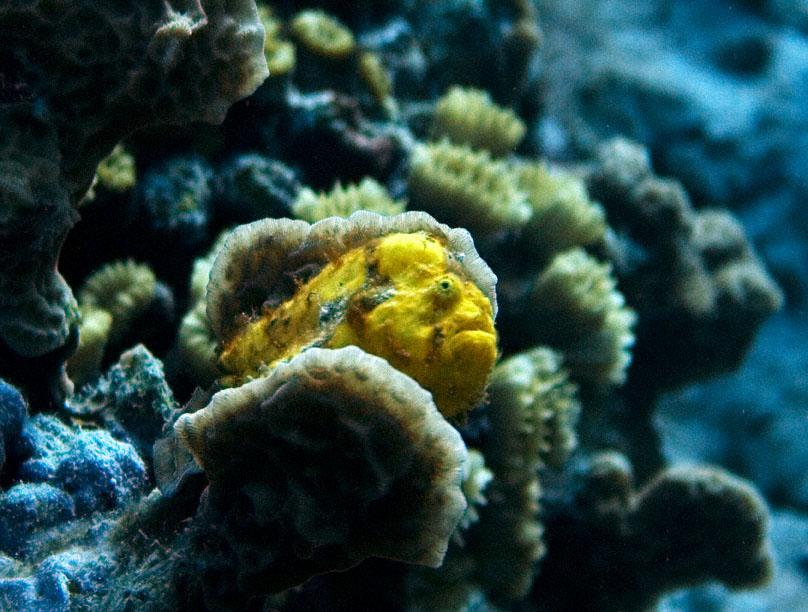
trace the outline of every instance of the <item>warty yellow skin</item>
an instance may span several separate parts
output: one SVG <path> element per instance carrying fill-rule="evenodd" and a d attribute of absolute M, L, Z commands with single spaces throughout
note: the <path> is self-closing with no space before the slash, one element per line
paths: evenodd
<path fill-rule="evenodd" d="M 351 250 L 325 265 L 314 277 L 300 284 L 293 296 L 250 322 L 224 345 L 219 364 L 232 375 L 223 379 L 226 384 L 236 384 L 246 377 L 260 375 L 261 371 L 312 346 L 334 348 L 355 345 L 370 353 L 383 357 L 396 368 L 412 377 L 433 394 L 437 406 L 446 417 L 460 416 L 480 401 L 497 355 L 492 305 L 476 284 L 453 271 L 449 254 L 441 240 L 424 232 L 391 234 Z"/>

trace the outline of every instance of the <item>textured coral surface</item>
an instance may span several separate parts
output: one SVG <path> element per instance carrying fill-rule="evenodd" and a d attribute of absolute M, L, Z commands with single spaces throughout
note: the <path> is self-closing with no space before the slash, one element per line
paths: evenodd
<path fill-rule="evenodd" d="M 801 610 L 808 601 L 806 391 L 808 217 L 805 213 L 808 38 L 805 0 L 687 2 L 614 0 L 277 0 L 0 0 L 0 609 L 18 612 L 181 610 L 602 611 Z"/>

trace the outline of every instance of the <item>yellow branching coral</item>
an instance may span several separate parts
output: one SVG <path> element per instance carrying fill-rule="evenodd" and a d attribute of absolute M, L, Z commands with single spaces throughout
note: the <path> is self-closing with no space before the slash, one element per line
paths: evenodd
<path fill-rule="evenodd" d="M 294 44 L 282 38 L 282 23 L 267 6 L 260 6 L 257 10 L 265 31 L 264 52 L 270 76 L 275 77 L 287 74 L 294 69 L 296 62 L 296 50 Z"/>
<path fill-rule="evenodd" d="M 574 249 L 558 254 L 536 280 L 532 290 L 529 332 L 540 342 L 547 344 L 562 352 L 565 364 L 570 370 L 575 380 L 601 386 L 623 383 L 631 358 L 630 349 L 634 341 L 633 328 L 636 318 L 635 313 L 625 305 L 625 300 L 618 290 L 609 264 L 599 262 L 580 249 Z"/>
<path fill-rule="evenodd" d="M 532 217 L 522 230 L 522 236 L 526 251 L 534 254 L 539 260 L 544 260 L 557 253 L 576 246 L 587 246 L 602 240 L 606 230 L 605 214 L 602 207 L 589 199 L 583 180 L 569 173 L 560 170 L 550 171 L 544 163 L 523 163 L 515 166 L 513 170 L 517 185 L 525 194 L 532 210 Z"/>
<path fill-rule="evenodd" d="M 147 309 L 154 299 L 158 281 L 151 269 L 147 265 L 128 260 L 110 263 L 95 272 L 87 279 L 78 296 L 81 307 L 101 309 L 112 314 L 112 326 L 110 330 L 110 341 L 114 342 L 122 338 L 127 332 L 133 320 Z"/>
<path fill-rule="evenodd" d="M 333 217 L 313 225 L 291 220 L 264 220 L 235 229 L 214 263 L 207 298 L 208 320 L 221 342 L 220 366 L 231 375 L 225 381 L 234 384 L 262 373 L 312 346 L 335 348 L 354 345 L 381 357 L 431 391 L 441 412 L 448 417 L 460 415 L 480 401 L 497 353 L 493 321 L 496 311 L 493 274 L 477 254 L 468 232 L 443 226 L 424 213 L 405 213 L 391 218 L 361 211 L 346 219 Z"/>
<path fill-rule="evenodd" d="M 475 151 L 465 146 L 452 145 L 447 140 L 434 144 L 423 144 L 416 147 L 412 155 L 408 186 L 412 206 L 417 209 L 424 210 L 449 223 L 468 228 L 477 236 L 496 233 L 503 230 L 519 228 L 529 220 L 531 211 L 523 192 L 518 189 L 506 163 L 492 159 L 488 153 Z"/>
<path fill-rule="evenodd" d="M 312 54 L 333 59 L 345 59 L 354 52 L 356 45 L 354 37 L 350 30 L 336 19 L 323 11 L 313 10 L 306 10 L 297 14 L 291 21 L 291 31 L 300 44 Z"/>
<path fill-rule="evenodd" d="M 344 187 L 338 182 L 330 192 L 318 194 L 307 188 L 302 189 L 292 206 L 293 215 L 308 222 L 313 223 L 332 216 L 348 217 L 356 211 L 364 210 L 384 215 L 395 215 L 404 211 L 405 203 L 400 201 L 394 201 L 383 186 L 373 179 L 366 176 L 358 185 L 352 184 Z"/>
<path fill-rule="evenodd" d="M 495 156 L 502 156 L 512 151 L 525 136 L 526 126 L 512 110 L 494 104 L 488 93 L 482 90 L 454 86 L 436 103 L 431 132 L 436 139 L 447 138 L 454 143 L 488 151 Z"/>

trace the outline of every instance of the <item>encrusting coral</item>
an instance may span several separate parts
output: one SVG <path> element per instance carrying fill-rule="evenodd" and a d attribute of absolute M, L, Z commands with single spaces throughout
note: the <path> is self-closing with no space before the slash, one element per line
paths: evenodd
<path fill-rule="evenodd" d="M 177 437 L 204 469 L 210 481 L 209 510 L 222 518 L 218 528 L 232 544 L 240 560 L 239 581 L 250 590 L 265 591 L 291 586 L 318 572 L 349 567 L 369 556 L 381 556 L 434 566 L 440 565 L 450 536 L 467 506 L 459 483 L 467 451 L 458 433 L 441 417 L 430 397 L 415 381 L 391 367 L 388 363 L 353 346 L 342 349 L 309 349 L 287 363 L 279 364 L 267 377 L 215 394 L 207 408 L 181 416 L 174 426 Z M 248 516 L 242 510 L 244 502 L 253 507 Z"/>
<path fill-rule="evenodd" d="M 75 303 L 56 266 L 60 246 L 77 217 L 73 207 L 89 187 L 99 161 L 127 134 L 146 125 L 184 123 L 196 120 L 221 121 L 229 105 L 252 92 L 268 74 L 262 50 L 263 32 L 253 0 L 203 0 L 181 12 L 158 0 L 104 4 L 87 1 L 58 5 L 28 1 L 0 6 L 0 37 L 4 42 L 0 58 L 4 81 L 14 83 L 11 97 L 4 90 L 0 118 L 0 234 L 5 254 L 0 272 L 0 338 L 17 354 L 31 358 L 57 349 L 65 343 L 76 318 Z"/>
<path fill-rule="evenodd" d="M 494 275 L 475 251 L 469 233 L 442 225 L 424 213 L 414 212 L 388 217 L 361 211 L 346 219 L 332 217 L 312 225 L 301 221 L 267 220 L 239 227 L 229 236 L 214 263 L 207 292 L 207 312 L 210 325 L 221 343 L 220 366 L 231 375 L 223 380 L 232 386 L 311 346 L 335 348 L 352 344 L 384 358 L 432 392 L 439 409 L 447 416 L 459 416 L 480 402 L 496 353 Z"/>

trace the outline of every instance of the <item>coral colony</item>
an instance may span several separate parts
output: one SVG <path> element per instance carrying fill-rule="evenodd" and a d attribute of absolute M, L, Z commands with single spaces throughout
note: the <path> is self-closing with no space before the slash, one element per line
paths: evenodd
<path fill-rule="evenodd" d="M 310 1 L 0 0 L 0 609 L 12 611 L 238 610 L 637 611 L 649 609 L 796 609 L 808 604 L 804 549 L 784 537 L 779 502 L 794 509 L 789 530 L 808 535 L 807 502 L 784 486 L 762 489 L 725 469 L 744 461 L 687 453 L 697 435 L 732 436 L 709 411 L 732 409 L 710 401 L 676 421 L 677 390 L 738 369 L 764 322 L 794 301 L 796 280 L 781 290 L 719 190 L 732 158 L 704 184 L 687 124 L 664 119 L 666 100 L 628 92 L 663 86 L 639 68 L 575 64 L 589 46 L 619 44 L 618 30 L 646 17 L 661 35 L 685 18 L 672 2 L 615 2 L 610 22 L 601 0 Z M 787 27 L 807 58 L 806 23 L 785 23 L 780 3 L 740 3 L 731 17 L 763 30 Z M 737 79 L 766 78 L 759 46 L 738 39 L 715 60 Z M 666 132 L 679 154 L 657 152 Z"/>

